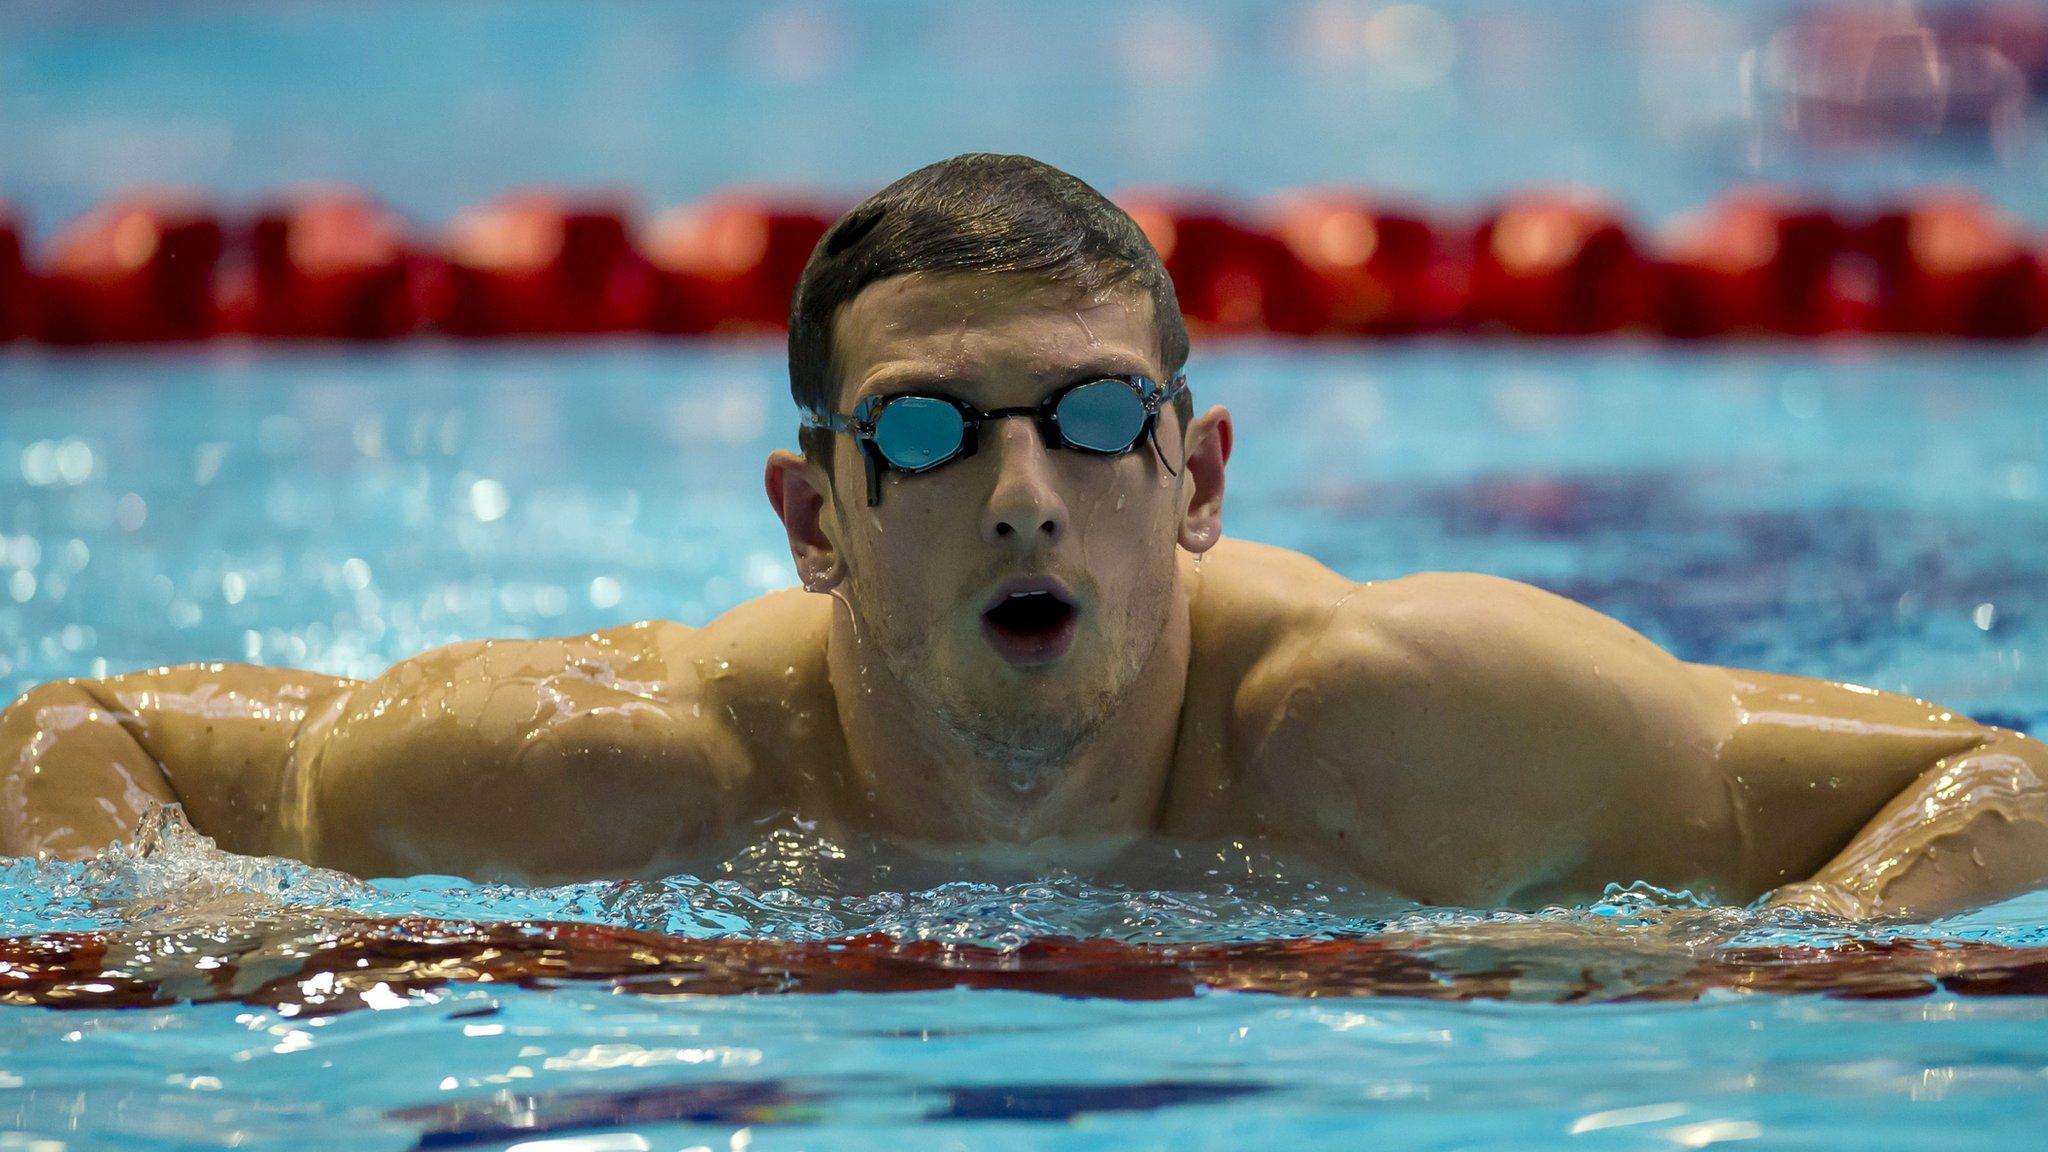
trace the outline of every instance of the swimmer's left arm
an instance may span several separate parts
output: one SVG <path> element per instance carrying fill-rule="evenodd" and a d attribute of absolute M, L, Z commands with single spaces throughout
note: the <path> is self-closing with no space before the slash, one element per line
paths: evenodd
<path fill-rule="evenodd" d="M 1853 918 L 1881 914 L 1935 915 L 2014 896 L 2048 883 L 2048 746 L 2022 733 L 1982 724 L 1924 701 L 1847 685 L 1754 673 L 1733 673 L 1744 689 L 1745 723 L 1729 750 L 1731 769 L 1749 771 L 1758 796 L 1777 791 L 1779 823 L 1798 828 L 1801 805 L 1824 812 L 1847 781 L 1841 767 L 1862 768 L 1876 750 L 1883 765 L 1865 778 L 1884 790 L 1878 797 L 1860 796 L 1834 815 L 1861 818 L 1853 835 L 1817 838 L 1807 848 L 1813 865 L 1777 877 L 1770 904 L 1818 909 Z"/>
<path fill-rule="evenodd" d="M 2048 879 L 2048 748 L 2021 734 L 1987 725 L 1928 701 L 1845 683 L 1741 669 L 1686 664 L 1699 688 L 1703 715 L 1719 731 L 1711 780 L 1728 794 L 1734 821 L 1728 837 L 1737 854 L 1729 882 L 1717 895 L 1732 902 L 1766 893 L 1772 903 L 1821 908 L 1847 916 L 1899 913 L 1929 915 L 2019 894 Z"/>
<path fill-rule="evenodd" d="M 2042 744 L 1907 697 L 1823 681 L 1685 663 L 1614 619 L 1531 586 L 1468 573 L 1434 573 L 1363 586 L 1301 636 L 1292 654 L 1246 684 L 1266 735 L 1251 762 L 1252 801 L 1268 824 L 1336 848 L 1364 873 L 1418 899 L 1445 903 L 1526 905 L 1591 898 L 1607 883 L 1641 880 L 1741 903 L 1778 887 L 1780 900 L 1829 901 L 1851 913 L 1936 910 L 2021 892 L 2048 879 L 2048 762 Z"/>

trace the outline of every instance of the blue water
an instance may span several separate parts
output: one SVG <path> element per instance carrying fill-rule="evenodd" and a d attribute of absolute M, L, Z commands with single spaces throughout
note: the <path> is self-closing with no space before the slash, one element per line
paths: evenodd
<path fill-rule="evenodd" d="M 0 691 L 43 679 L 196 660 L 255 659 L 359 676 L 459 636 L 573 633 L 651 615 L 695 623 L 795 577 L 757 480 L 759 460 L 795 435 L 778 346 L 622 343 L 554 350 L 420 345 L 369 351 L 121 353 L 0 359 L 0 463 Z M 1366 348 L 1242 345 L 1199 352 L 1190 375 L 1198 403 L 1228 403 L 1239 421 L 1226 530 L 1308 552 L 1355 579 L 1469 568 L 1533 581 L 1612 613 L 1687 658 L 1848 679 L 2026 723 L 2048 724 L 2048 364 L 2035 352 L 1907 346 L 1828 350 L 1789 346 L 1707 354 L 1611 346 L 1404 344 Z"/>
<path fill-rule="evenodd" d="M 1149 1004 L 986 991 L 772 997 L 620 996 L 597 984 L 546 990 L 457 984 L 332 1018 L 228 1002 L 131 1011 L 0 1008 L 0 1124 L 75 1148 L 500 1148 L 556 1149 L 1013 1147 L 1476 1146 L 2007 1148 L 2048 1114 L 2048 999 L 1937 996 L 1890 1002 L 1711 992 L 1697 1002 L 1635 1005 L 1282 998 L 1234 992 Z M 776 346 L 622 343 L 570 348 L 412 346 L 364 352 L 205 350 L 0 359 L 0 688 L 173 661 L 243 658 L 359 675 L 453 637 L 571 632 L 654 614 L 697 623 L 761 590 L 793 582 L 754 478 L 761 453 L 794 437 Z M 1688 658 L 1794 671 L 1912 692 L 2020 727 L 2048 724 L 2048 364 L 2029 352 L 1888 345 L 1858 353 L 1790 346 L 1705 354 L 1630 345 L 1404 345 L 1207 347 L 1190 367 L 1199 401 L 1231 405 L 1240 426 L 1226 524 L 1239 535 L 1304 549 L 1358 579 L 1428 568 L 1472 568 L 1535 581 L 1615 614 Z M 1856 928 L 1669 903 L 1515 916 L 1394 908 L 1259 853 L 1219 845 L 1155 888 L 1116 888 L 1069 875 L 997 884 L 874 870 L 786 827 L 720 870 L 655 885 L 517 891 L 431 877 L 363 884 L 292 865 L 227 856 L 186 835 L 84 866 L 17 864 L 0 874 L 0 934 L 99 927 L 123 930 L 177 965 L 217 951 L 285 967 L 351 914 L 583 919 L 690 935 L 817 939 L 864 931 L 1003 946 L 1041 935 L 1196 941 L 1399 930 L 1591 968 L 1706 955 L 1744 944 L 1908 936 L 2037 945 L 2048 939 L 2048 898 L 2038 895 L 1946 922 Z"/>

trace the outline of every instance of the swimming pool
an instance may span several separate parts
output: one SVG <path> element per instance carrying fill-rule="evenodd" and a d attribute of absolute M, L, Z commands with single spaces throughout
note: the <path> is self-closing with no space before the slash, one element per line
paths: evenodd
<path fill-rule="evenodd" d="M 217 853 L 174 829 L 144 857 L 0 869 L 0 936 L 111 927 L 115 953 L 67 986 L 78 1004 L 131 987 L 208 1001 L 147 1009 L 0 1007 L 0 1147 L 709 1149 L 1340 1146 L 1463 1147 L 2012 1147 L 2048 1113 L 2048 998 L 1962 994 L 2033 989 L 2038 966 L 1934 988 L 1926 973 L 1967 970 L 1977 955 L 1898 942 L 2048 943 L 2048 897 L 2039 894 L 1941 923 L 1853 928 L 1703 907 L 1680 895 L 1624 891 L 1591 908 L 1514 916 L 1388 907 L 1328 877 L 1230 845 L 1204 845 L 1156 891 L 1059 876 L 981 882 L 915 873 L 855 845 L 825 846 L 783 826 L 722 869 L 659 884 L 514 891 L 425 877 L 375 884 Z M 357 675 L 456 636 L 567 633 L 654 614 L 694 623 L 792 576 L 755 484 L 761 453 L 794 440 L 779 345 L 618 343 L 283 351 L 238 349 L 0 357 L 0 688 L 171 661 L 251 658 Z M 2048 726 L 2048 363 L 2029 349 L 1773 346 L 1706 352 L 1642 345 L 1205 345 L 1190 368 L 1199 400 L 1229 403 L 1239 420 L 1227 530 L 1308 551 L 1358 579 L 1461 567 L 1527 579 L 1611 612 L 1688 658 L 1828 676 L 1922 695 L 2013 726 Z M 409 913 L 454 921 L 577 920 L 710 939 L 834 940 L 871 930 L 947 946 L 931 956 L 667 957 L 644 937 L 491 939 L 493 954 L 541 964 L 602 954 L 636 978 L 526 987 L 404 978 L 463 929 L 387 923 Z M 1021 944 L 1051 936 L 1155 949 L 1165 943 L 1243 947 L 1134 984 Z M 1364 935 L 1384 951 L 1269 957 L 1273 939 Z M 935 976 L 980 988 L 730 996 L 719 992 L 917 986 Z M 459 976 L 480 948 L 448 946 L 436 971 Z M 338 952 L 352 931 L 378 946 Z"/>
<path fill-rule="evenodd" d="M 1934 924 L 1844 925 L 1760 917 L 1649 891 L 1529 917 L 1391 907 L 1299 865 L 1226 844 L 1191 846 L 1154 888 L 1101 886 L 1074 876 L 964 880 L 776 826 L 725 867 L 659 884 L 512 891 L 429 877 L 374 883 L 217 853 L 171 825 L 151 849 L 82 866 L 0 866 L 0 996 L 76 1006 L 0 1005 L 0 1150 L 508 1148 L 537 1152 L 858 1148 L 1709 1147 L 1998 1148 L 2026 1145 L 2048 1114 L 2048 966 L 2032 948 L 2048 944 L 2048 894 Z M 1938 182 L 1963 182 L 2038 226 L 2048 211 L 2048 127 L 2036 110 L 2009 140 L 1954 133 L 1897 147 L 1813 147 L 1780 133 L 1784 93 L 1758 86 L 1754 52 L 1815 5 L 1782 0 L 1381 3 L 1376 0 L 956 3 L 598 6 L 560 1 L 379 0 L 350 6 L 17 4 L 0 23 L 0 186 L 37 235 L 143 181 L 204 189 L 230 209 L 307 180 L 355 182 L 431 231 L 463 207 L 531 182 L 627 188 L 652 208 L 752 181 L 860 193 L 941 156 L 976 148 L 1031 152 L 1109 190 L 1163 184 L 1245 197 L 1328 182 L 1414 196 L 1456 213 L 1530 183 L 1593 188 L 1659 226 L 1744 181 L 1779 181 L 1855 207 Z M 696 623 L 793 575 L 757 486 L 761 454 L 794 438 L 779 344 L 600 341 L 570 347 L 419 342 L 383 348 L 0 351 L 0 696 L 43 680 L 191 660 L 250 659 L 358 675 L 452 638 L 573 632 L 655 615 Z M 1838 678 L 1927 696 L 1996 722 L 2048 732 L 2048 367 L 2036 348 L 1787 344 L 1718 348 L 1428 342 L 1198 345 L 1193 386 L 1239 416 L 1227 530 L 1308 551 L 1355 578 L 1468 568 L 1531 580 L 1615 614 L 1685 657 Z M 600 928 L 517 931 L 507 921 L 574 921 Z M 110 929 L 111 951 L 55 933 Z"/>

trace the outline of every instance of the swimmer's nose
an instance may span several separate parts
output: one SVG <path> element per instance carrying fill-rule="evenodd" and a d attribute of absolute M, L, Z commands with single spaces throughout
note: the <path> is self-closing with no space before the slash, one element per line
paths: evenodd
<path fill-rule="evenodd" d="M 982 518 L 982 536 L 987 543 L 1028 546 L 1052 544 L 1063 534 L 1067 511 L 1056 484 L 1049 452 L 1031 421 L 1022 417 L 998 420 L 992 442 L 980 450 L 995 455 L 997 476 Z"/>

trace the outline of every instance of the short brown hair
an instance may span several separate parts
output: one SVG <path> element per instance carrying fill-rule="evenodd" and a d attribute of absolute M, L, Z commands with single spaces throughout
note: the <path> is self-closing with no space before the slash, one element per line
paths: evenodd
<path fill-rule="evenodd" d="M 1181 370 L 1188 356 L 1188 335 L 1174 289 L 1156 250 L 1131 218 L 1089 185 L 1059 169 L 1025 156 L 971 152 L 927 166 L 898 179 L 842 216 L 824 235 L 810 257 L 791 301 L 788 352 L 792 396 L 801 412 L 823 416 L 837 403 L 838 384 L 833 353 L 833 327 L 838 311 L 871 283 L 913 272 L 1031 273 L 1091 290 L 1129 282 L 1151 295 L 1163 369 L 1169 378 Z M 833 436 L 805 428 L 800 441 L 806 454 L 829 466 Z M 1192 401 L 1184 392 L 1175 404 L 1183 428 L 1192 416 Z"/>

